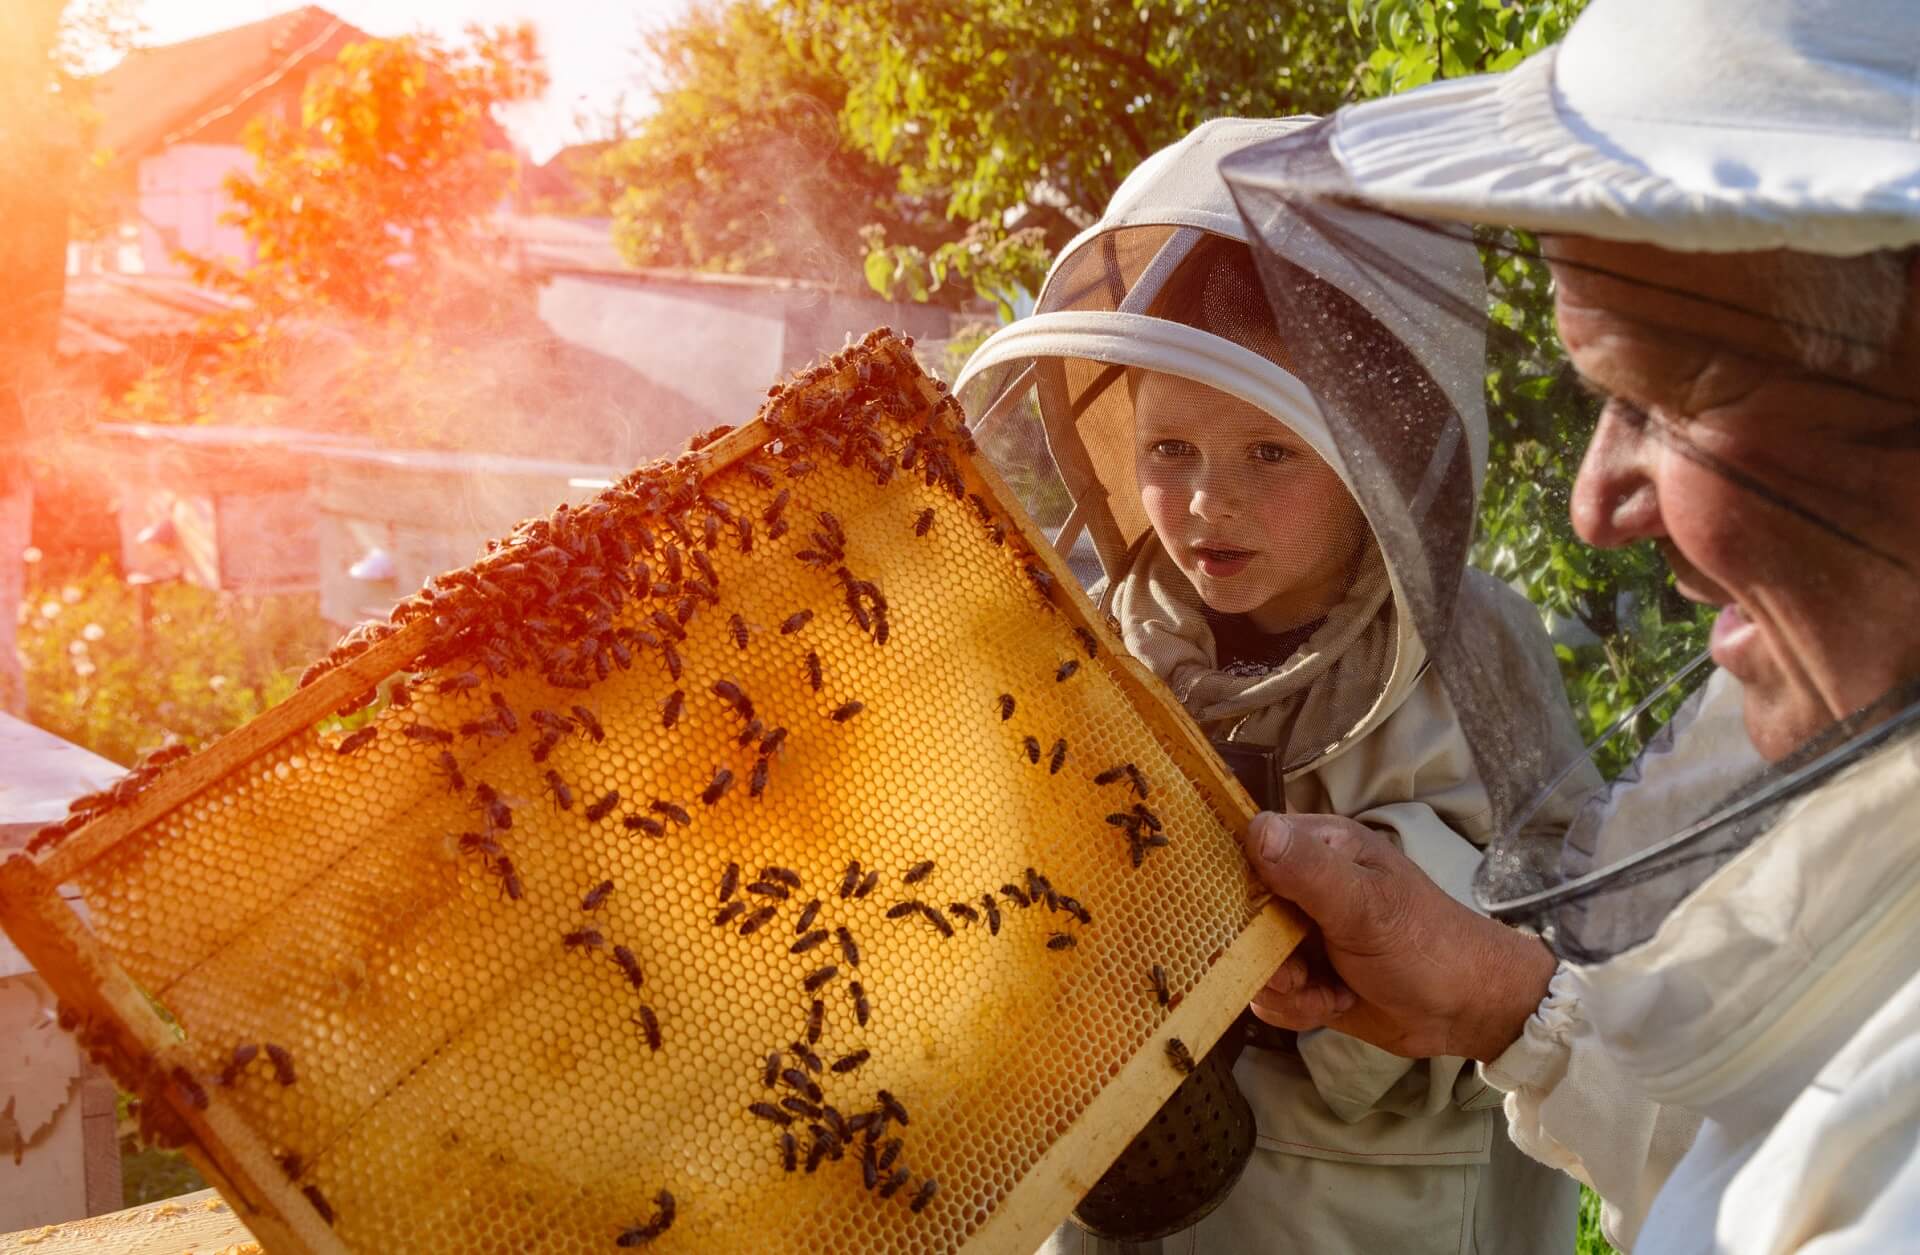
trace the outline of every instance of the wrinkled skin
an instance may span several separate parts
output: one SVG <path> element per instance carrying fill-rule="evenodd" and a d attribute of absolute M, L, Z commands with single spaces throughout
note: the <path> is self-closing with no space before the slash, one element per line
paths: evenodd
<path fill-rule="evenodd" d="M 1920 343 L 1916 276 L 1909 274 L 1907 308 L 1880 364 L 1856 376 L 1807 370 L 1775 321 L 1729 310 L 1768 308 L 1752 255 L 1682 255 L 1644 246 L 1562 239 L 1549 246 L 1561 333 L 1576 367 L 1609 400 L 1576 482 L 1571 514 L 1582 538 L 1603 548 L 1652 540 L 1668 555 L 1683 595 L 1725 608 L 1713 634 L 1716 659 L 1744 683 L 1748 734 L 1763 755 L 1776 760 L 1828 724 L 1920 674 L 1920 443 L 1913 430 Z M 1340 816 L 1262 816 L 1249 829 L 1246 848 L 1253 871 L 1278 894 L 1298 904 L 1317 926 L 1314 938 L 1279 969 L 1253 1004 L 1260 1018 L 1295 1030 L 1329 1026 L 1407 1056 L 1449 1053 L 1489 1061 L 1512 1044 L 1545 994 L 1555 963 L 1542 942 L 1483 918 L 1446 896 L 1382 836 Z"/>

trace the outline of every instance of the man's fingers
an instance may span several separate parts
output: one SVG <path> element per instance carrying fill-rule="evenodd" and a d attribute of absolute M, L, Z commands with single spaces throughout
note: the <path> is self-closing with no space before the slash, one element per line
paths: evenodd
<path fill-rule="evenodd" d="M 1356 902 L 1356 889 L 1362 873 L 1358 860 L 1368 849 L 1367 830 L 1352 821 L 1330 816 L 1288 816 L 1264 811 L 1250 823 L 1243 842 L 1253 872 L 1276 894 L 1298 905 L 1309 917 L 1332 932 Z"/>
<path fill-rule="evenodd" d="M 1299 1031 L 1326 1027 L 1353 1009 L 1355 996 L 1343 986 L 1317 982 L 1310 982 L 1287 993 L 1276 993 L 1270 988 L 1261 990 L 1251 1001 L 1251 1009 L 1257 1018 L 1274 1026 Z"/>

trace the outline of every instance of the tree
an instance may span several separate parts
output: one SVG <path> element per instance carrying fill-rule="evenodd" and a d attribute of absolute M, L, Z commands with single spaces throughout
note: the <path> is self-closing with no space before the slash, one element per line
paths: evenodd
<path fill-rule="evenodd" d="M 850 141 L 842 125 L 849 85 L 838 60 L 796 39 L 781 14 L 761 0 L 735 0 L 720 7 L 696 8 L 679 23 L 647 39 L 647 51 L 656 80 L 656 110 L 602 157 L 595 174 L 622 253 L 632 264 L 808 278 L 859 285 L 866 252 L 860 231 L 870 224 L 917 243 L 934 243 L 944 224 L 936 206 L 901 190 L 897 171 Z"/>

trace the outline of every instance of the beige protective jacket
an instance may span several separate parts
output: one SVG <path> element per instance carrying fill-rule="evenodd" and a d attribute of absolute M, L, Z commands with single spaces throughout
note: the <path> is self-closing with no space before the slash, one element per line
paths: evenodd
<path fill-rule="evenodd" d="M 1790 806 L 1773 828 L 1686 897 L 1649 940 L 1600 965 L 1562 967 L 1521 1039 L 1481 1073 L 1504 1091 L 1513 1140 L 1522 1148 L 1591 1184 L 1605 1199 L 1603 1223 L 1613 1243 L 1638 1255 L 1847 1255 L 1920 1249 L 1920 819 L 1920 747 L 1910 738 L 1886 747 Z M 1739 685 L 1717 675 L 1662 759 L 1652 763 L 1609 820 L 1669 832 L 1756 760 L 1741 731 Z"/>
<path fill-rule="evenodd" d="M 1227 1201 L 1192 1230 L 1161 1242 L 1163 1252 L 1272 1252 L 1539 1255 L 1573 1249 L 1578 1192 L 1570 1179 L 1520 1154 L 1506 1135 L 1498 1094 L 1461 1058 L 1406 1060 L 1334 1031 L 1300 1034 L 1297 1051 L 1246 1049 L 1234 1072 L 1255 1113 L 1259 1139 L 1253 1160 Z M 1116 589 L 1111 604 L 1130 649 L 1166 679 L 1210 736 L 1269 744 L 1283 726 L 1297 737 L 1326 735 L 1297 714 L 1277 724 L 1257 703 L 1258 694 L 1288 694 L 1285 677 L 1298 668 L 1313 672 L 1312 687 L 1363 685 L 1372 705 L 1322 698 L 1319 706 L 1366 712 L 1284 778 L 1287 809 L 1347 815 L 1389 833 L 1442 886 L 1465 903 L 1487 832 L 1488 801 L 1444 690 L 1413 633 L 1399 625 L 1391 599 L 1350 598 L 1278 673 L 1252 681 L 1211 670 L 1211 635 L 1177 572 L 1148 538 L 1132 573 Z M 1462 620 L 1501 638 L 1493 643 L 1509 662 L 1515 719 L 1531 726 L 1537 743 L 1553 743 L 1563 761 L 1579 753 L 1579 742 L 1561 692 L 1558 669 L 1533 605 L 1481 572 L 1468 572 L 1462 588 Z M 1335 637 L 1360 654 L 1374 653 L 1347 620 L 1357 600 L 1394 642 L 1385 660 L 1391 679 L 1316 665 L 1318 642 Z M 1572 801 L 1547 807 L 1533 822 L 1556 834 L 1570 819 Z M 1596 781 L 1587 776 L 1560 796 L 1573 799 Z"/>

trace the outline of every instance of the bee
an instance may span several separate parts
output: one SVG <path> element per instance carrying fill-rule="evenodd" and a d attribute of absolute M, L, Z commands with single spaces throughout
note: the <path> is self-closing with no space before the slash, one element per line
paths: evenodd
<path fill-rule="evenodd" d="M 817 1076 L 824 1071 L 822 1061 L 807 1043 L 796 1041 L 789 1044 L 789 1051 L 808 1071 Z M 815 999 L 812 1006 L 818 1009 L 818 1015 L 824 1016 L 824 1004 L 820 999 Z M 809 1016 L 810 1026 L 815 1014 L 810 1008 Z M 812 1036 L 809 1041 L 817 1041 L 817 1036 Z"/>
<path fill-rule="evenodd" d="M 757 758 L 750 774 L 749 787 L 749 794 L 750 798 L 758 799 L 763 793 L 768 780 L 770 760 L 764 757 Z"/>
<path fill-rule="evenodd" d="M 781 1072 L 781 1081 L 805 1095 L 808 1100 L 816 1103 L 820 1101 L 821 1093 L 819 1086 L 804 1072 L 796 1068 L 787 1068 Z"/>
<path fill-rule="evenodd" d="M 638 1009 L 637 1015 L 644 1036 L 651 1050 L 657 1052 L 662 1046 L 662 1034 L 656 1013 L 650 1006 L 643 1004 Z"/>
<path fill-rule="evenodd" d="M 839 969 L 837 965 L 826 965 L 810 973 L 803 981 L 803 987 L 806 992 L 811 994 L 839 975 Z"/>
<path fill-rule="evenodd" d="M 1149 783 L 1143 773 L 1132 762 L 1124 764 L 1124 769 L 1139 798 L 1143 801 L 1148 796 L 1150 789 Z"/>
<path fill-rule="evenodd" d="M 290 1086 L 296 1083 L 297 1077 L 291 1052 L 283 1046 L 268 1042 L 263 1047 L 273 1068 L 276 1081 L 283 1086 Z"/>
<path fill-rule="evenodd" d="M 716 589 L 720 581 L 707 553 L 695 550 L 690 556 L 692 563 L 699 571 L 702 579 L 710 586 Z M 708 600 L 716 600 L 710 596 Z M 709 544 L 710 550 L 714 546 Z"/>
<path fill-rule="evenodd" d="M 573 803 L 573 795 L 571 789 L 557 771 L 548 768 L 544 775 L 547 786 L 547 790 L 560 810 L 571 810 Z"/>
<path fill-rule="evenodd" d="M 599 908 L 611 894 L 615 886 L 614 881 L 610 879 L 603 881 L 590 890 L 582 899 L 580 909 L 585 912 L 591 912 Z"/>
<path fill-rule="evenodd" d="M 771 527 L 779 521 L 791 497 L 791 491 L 783 488 L 764 509 L 761 516 L 764 524 Z"/>
<path fill-rule="evenodd" d="M 1049 909 L 1053 909 L 1057 904 L 1054 891 L 1049 881 L 1031 867 L 1027 867 L 1024 873 L 1026 891 L 1029 898 L 1036 903 L 1044 899 L 1048 903 Z"/>
<path fill-rule="evenodd" d="M 837 1074 L 845 1074 L 855 1071 L 871 1057 L 869 1049 L 860 1049 L 836 1059 L 831 1066 L 831 1071 Z"/>
<path fill-rule="evenodd" d="M 997 699 L 1001 720 L 1005 722 L 1011 718 L 1016 708 L 1015 698 L 1010 694 L 1003 693 Z"/>
<path fill-rule="evenodd" d="M 351 754 L 369 744 L 377 737 L 378 727 L 374 724 L 368 724 L 343 738 L 335 747 L 336 753 L 343 755 Z"/>
<path fill-rule="evenodd" d="M 604 728 L 592 711 L 581 705 L 571 705 L 570 712 L 595 743 L 603 743 L 606 737 Z"/>
<path fill-rule="evenodd" d="M 518 732 L 520 722 L 502 693 L 492 692 L 490 698 L 496 708 L 495 720 L 504 731 L 510 735 Z"/>
<path fill-rule="evenodd" d="M 237 1083 L 240 1073 L 260 1054 L 260 1046 L 255 1043 L 242 1043 L 236 1046 L 230 1059 L 220 1072 L 217 1082 L 224 1087 L 230 1087 Z"/>
<path fill-rule="evenodd" d="M 858 701 L 848 701 L 831 712 L 829 716 L 834 722 L 845 723 L 863 711 L 865 705 Z"/>
<path fill-rule="evenodd" d="M 1022 908 L 1031 906 L 1031 900 L 1023 891 L 1012 883 L 1002 885 L 1000 891 L 1009 901 Z"/>
<path fill-rule="evenodd" d="M 492 870 L 500 878 L 502 894 L 510 901 L 519 901 L 523 895 L 523 886 L 511 861 L 505 854 L 495 857 Z"/>
<path fill-rule="evenodd" d="M 1079 662 L 1073 659 L 1069 659 L 1060 664 L 1056 672 L 1056 682 L 1063 682 L 1072 677 L 1079 670 Z"/>
<path fill-rule="evenodd" d="M 746 723 L 741 732 L 736 738 L 736 743 L 741 746 L 749 745 L 761 736 L 763 729 L 763 723 L 756 718 Z"/>
<path fill-rule="evenodd" d="M 979 912 L 968 903 L 960 902 L 955 902 L 948 905 L 947 912 L 961 919 L 970 926 L 979 921 Z"/>
<path fill-rule="evenodd" d="M 843 957 L 851 967 L 858 967 L 860 960 L 860 951 L 849 929 L 843 925 L 835 928 L 835 935 L 840 947 Z"/>
<path fill-rule="evenodd" d="M 623 1248 L 646 1245 L 667 1231 L 674 1222 L 676 1212 L 674 1199 L 671 1193 L 663 1189 L 655 1196 L 656 1211 L 645 1223 L 623 1231 L 616 1240 L 616 1245 Z"/>
<path fill-rule="evenodd" d="M 1054 584 L 1053 576 L 1039 566 L 1031 564 L 1027 564 L 1022 567 L 1025 575 L 1043 597 L 1051 597 Z"/>
<path fill-rule="evenodd" d="M 455 738 L 453 734 L 440 729 L 417 723 L 408 723 L 401 728 L 402 735 L 411 739 L 446 745 L 452 744 Z"/>
<path fill-rule="evenodd" d="M 790 897 L 790 892 L 784 885 L 762 880 L 757 880 L 747 886 L 747 892 L 784 901 Z"/>
<path fill-rule="evenodd" d="M 776 1084 L 780 1070 L 781 1056 L 778 1051 L 769 1053 L 764 1064 L 762 1076 L 763 1086 L 770 1088 Z"/>
<path fill-rule="evenodd" d="M 787 729 L 783 726 L 779 726 L 770 731 L 761 739 L 761 743 L 758 753 L 764 758 L 771 757 L 781 748 L 788 734 Z"/>
<path fill-rule="evenodd" d="M 839 889 L 839 896 L 843 899 L 850 897 L 861 878 L 862 872 L 861 864 L 858 859 L 854 859 L 846 866 Z"/>
<path fill-rule="evenodd" d="M 1143 805 L 1136 803 L 1131 809 L 1133 814 L 1137 817 L 1145 829 L 1157 833 L 1163 831 L 1163 824 L 1155 813 Z"/>
<path fill-rule="evenodd" d="M 1150 970 L 1150 987 L 1158 1005 L 1164 1008 L 1169 1006 L 1170 1000 L 1170 992 L 1166 974 L 1162 965 L 1155 963 Z"/>
<path fill-rule="evenodd" d="M 173 1067 L 169 1074 L 172 1081 L 195 1109 L 204 1110 L 209 1106 L 210 1100 L 206 1090 L 192 1074 L 183 1067 Z"/>
<path fill-rule="evenodd" d="M 730 769 L 720 768 L 716 772 L 710 783 L 701 795 L 702 803 L 710 806 L 718 802 L 730 788 L 734 778 Z"/>
<path fill-rule="evenodd" d="M 389 688 L 389 699 L 390 705 L 397 709 L 408 709 L 412 702 L 410 687 L 405 682 L 397 681 Z"/>
<path fill-rule="evenodd" d="M 918 515 L 913 528 L 916 537 L 925 537 L 930 530 L 935 520 L 935 511 L 931 508 L 927 508 Z"/>
<path fill-rule="evenodd" d="M 649 803 L 649 809 L 654 813 L 662 815 L 683 827 L 690 826 L 691 816 L 685 809 L 670 801 L 656 799 Z"/>
<path fill-rule="evenodd" d="M 681 656 L 675 647 L 670 644 L 664 644 L 661 648 L 661 656 L 671 679 L 677 682 L 682 676 L 684 663 Z"/>
<path fill-rule="evenodd" d="M 772 919 L 778 908 L 772 904 L 755 910 L 744 919 L 738 931 L 741 936 L 749 936 L 756 932 Z"/>
<path fill-rule="evenodd" d="M 302 1193 L 314 1208 L 317 1214 L 330 1226 L 334 1225 L 335 1214 L 331 1206 L 318 1186 L 312 1184 L 302 1187 Z"/>
<path fill-rule="evenodd" d="M 791 1173 L 797 1169 L 798 1161 L 797 1141 L 791 1132 L 784 1132 L 781 1136 L 782 1158 L 782 1164 L 784 1171 Z"/>
<path fill-rule="evenodd" d="M 876 1096 L 880 1109 L 884 1117 L 893 1121 L 903 1127 L 908 1127 L 910 1122 L 907 1110 L 888 1090 L 882 1089 L 877 1091 Z"/>
<path fill-rule="evenodd" d="M 739 465 L 742 471 L 754 485 L 763 489 L 772 487 L 775 482 L 771 471 L 761 464 L 750 461 L 742 461 Z"/>
<path fill-rule="evenodd" d="M 544 763 L 563 738 L 563 733 L 551 730 L 547 730 L 538 738 L 531 752 L 531 758 L 537 764 Z"/>
<path fill-rule="evenodd" d="M 796 1116 L 810 1120 L 817 1119 L 821 1113 L 821 1108 L 801 1097 L 795 1096 L 782 1097 L 779 1105 Z"/>
<path fill-rule="evenodd" d="M 482 681 L 478 674 L 471 672 L 463 672 L 439 681 L 436 687 L 438 693 L 446 694 L 478 688 Z"/>
<path fill-rule="evenodd" d="M 866 873 L 855 890 L 853 896 L 855 900 L 863 899 L 870 895 L 878 885 L 880 874 L 877 870 L 871 870 Z"/>
<path fill-rule="evenodd" d="M 729 634 L 738 649 L 743 650 L 747 648 L 749 631 L 747 623 L 740 614 L 736 613 L 729 618 L 728 628 Z"/>
<path fill-rule="evenodd" d="M 854 1004 L 856 1019 L 859 1026 L 863 1027 L 867 1025 L 870 1014 L 870 1005 L 862 983 L 856 980 L 849 983 L 848 989 L 849 995 Z"/>
<path fill-rule="evenodd" d="M 803 609 L 794 613 L 784 620 L 779 629 L 782 635 L 791 635 L 799 631 L 809 623 L 815 615 L 811 609 Z"/>
<path fill-rule="evenodd" d="M 992 894 L 985 894 L 982 899 L 982 906 L 989 925 L 990 935 L 997 935 L 1000 929 L 1001 917 L 997 903 Z"/>
<path fill-rule="evenodd" d="M 684 707 L 685 695 L 683 690 L 677 688 L 669 694 L 663 705 L 662 712 L 662 727 L 670 729 L 674 727 L 679 719 Z"/>
<path fill-rule="evenodd" d="M 1168 1058 L 1174 1068 L 1182 1074 L 1190 1074 L 1195 1070 L 1196 1064 L 1189 1050 L 1180 1038 L 1169 1038 L 1165 1047 Z"/>
<path fill-rule="evenodd" d="M 722 679 L 714 682 L 710 690 L 713 695 L 738 711 L 743 712 L 743 717 L 748 717 L 746 713 L 751 711 L 751 703 L 739 686 L 730 680 Z"/>
<path fill-rule="evenodd" d="M 458 731 L 461 737 L 475 737 L 505 735 L 505 730 L 495 717 L 490 717 L 486 719 L 467 721 L 461 724 Z"/>
<path fill-rule="evenodd" d="M 938 1188 L 937 1182 L 931 1178 L 925 1179 L 909 1205 L 910 1211 L 916 1214 L 922 1212 L 937 1194 Z"/>
<path fill-rule="evenodd" d="M 622 970 L 630 985 L 635 989 L 639 989 L 643 983 L 643 975 L 642 970 L 631 950 L 622 945 L 615 945 L 612 950 L 613 957 Z"/>
<path fill-rule="evenodd" d="M 741 873 L 739 863 L 730 861 L 723 872 L 719 888 L 718 901 L 725 902 L 733 896 L 737 889 Z"/>
<path fill-rule="evenodd" d="M 776 541 L 782 538 L 789 531 L 789 525 L 785 517 L 777 518 L 767 526 L 767 539 Z"/>
<path fill-rule="evenodd" d="M 818 1042 L 824 1026 L 825 1001 L 816 998 L 812 1001 L 807 1018 L 806 1037 L 808 1045 Z M 817 1057 L 811 1070 L 819 1072 Z M 808 1051 L 802 1058 L 813 1058 L 812 1052 Z"/>
<path fill-rule="evenodd" d="M 583 815 L 587 821 L 596 823 L 606 818 L 619 805 L 620 797 L 617 790 L 611 790 L 584 809 Z"/>
<path fill-rule="evenodd" d="M 896 1137 L 889 1139 L 881 1146 L 876 1164 L 880 1171 L 888 1171 L 904 1147 L 902 1139 Z"/>
<path fill-rule="evenodd" d="M 816 1139 L 808 1151 L 804 1165 L 804 1172 L 811 1173 L 816 1170 L 819 1164 L 826 1154 L 827 1149 L 825 1144 Z"/>
<path fill-rule="evenodd" d="M 1041 746 L 1036 737 L 1029 735 L 1023 739 L 1024 750 L 1031 763 L 1037 765 L 1041 756 Z"/>
<path fill-rule="evenodd" d="M 1057 739 L 1050 753 L 1049 766 L 1049 774 L 1057 774 L 1064 765 L 1067 757 L 1068 748 L 1065 738 Z"/>
<path fill-rule="evenodd" d="M 935 869 L 935 863 L 931 860 L 924 860 L 912 866 L 903 876 L 903 882 L 907 884 L 914 884 L 926 878 Z"/>
<path fill-rule="evenodd" d="M 1118 782 L 1126 773 L 1131 764 L 1119 764 L 1104 770 L 1095 775 L 1092 779 L 1097 786 L 1106 786 Z"/>
<path fill-rule="evenodd" d="M 435 763 L 447 784 L 447 792 L 454 793 L 464 791 L 466 784 L 457 759 L 449 751 L 441 750 Z"/>
<path fill-rule="evenodd" d="M 809 902 L 802 912 L 796 924 L 796 933 L 804 933 L 808 931 L 823 905 L 822 901 L 817 898 Z"/>
<path fill-rule="evenodd" d="M 1077 939 L 1069 933 L 1061 932 L 1054 932 L 1049 934 L 1046 944 L 1049 950 L 1062 951 L 1073 948 L 1077 945 Z"/>
<path fill-rule="evenodd" d="M 890 1178 L 880 1186 L 876 1192 L 877 1197 L 883 1199 L 889 1198 L 905 1185 L 910 1178 L 910 1174 L 904 1167 L 896 1171 Z"/>
<path fill-rule="evenodd" d="M 805 660 L 805 673 L 812 691 L 819 692 L 823 685 L 822 664 L 817 652 L 809 651 Z"/>
<path fill-rule="evenodd" d="M 873 1191 L 879 1180 L 879 1174 L 876 1163 L 874 1146 L 870 1141 L 861 1147 L 861 1163 L 863 1187 Z"/>
<path fill-rule="evenodd" d="M 800 479 L 811 473 L 815 469 L 814 465 L 810 460 L 802 458 L 794 460 L 788 467 L 786 473 L 789 478 Z"/>
<path fill-rule="evenodd" d="M 923 904 L 916 900 L 907 900 L 896 903 L 886 911 L 886 919 L 900 919 L 916 913 L 920 910 Z"/>
<path fill-rule="evenodd" d="M 792 1123 L 793 1117 L 787 1112 L 775 1104 L 764 1102 L 755 1102 L 747 1107 L 748 1113 L 758 1118 L 786 1127 Z"/>
<path fill-rule="evenodd" d="M 942 912 L 936 908 L 923 903 L 918 905 L 921 915 L 945 938 L 951 938 L 955 935 L 955 931 Z"/>
<path fill-rule="evenodd" d="M 598 948 L 604 944 L 604 937 L 599 931 L 589 928 L 583 928 L 568 932 L 562 937 L 563 947 L 568 950 L 581 949 L 589 950 Z"/>
<path fill-rule="evenodd" d="M 1058 895 L 1055 904 L 1061 910 L 1072 916 L 1083 925 L 1091 924 L 1091 915 L 1078 900 L 1066 895 Z"/>
<path fill-rule="evenodd" d="M 713 922 L 715 926 L 723 927 L 730 924 L 747 910 L 747 903 L 743 900 L 735 900 L 725 904 L 715 916 Z"/>
<path fill-rule="evenodd" d="M 651 837 L 657 838 L 664 835 L 666 826 L 660 821 L 646 816 L 634 815 L 623 816 L 622 824 L 627 831 L 640 831 Z"/>

